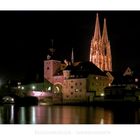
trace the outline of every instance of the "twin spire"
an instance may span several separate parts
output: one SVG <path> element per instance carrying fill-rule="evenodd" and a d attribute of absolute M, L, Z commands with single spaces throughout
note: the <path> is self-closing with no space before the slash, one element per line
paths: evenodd
<path fill-rule="evenodd" d="M 91 41 L 90 52 L 90 58 L 89 60 L 93 63 L 99 68 L 103 71 L 112 71 L 112 60 L 110 44 L 108 37 L 106 21 L 105 17 L 104 20 L 102 36 L 101 35 L 100 28 L 99 17 L 97 12 L 96 16 L 96 20 L 95 25 L 94 35 Z"/>
<path fill-rule="evenodd" d="M 107 42 L 108 40 L 107 27 L 106 22 L 106 18 L 104 18 L 104 22 L 103 29 L 102 37 L 101 38 L 100 26 L 98 12 L 96 15 L 96 20 L 95 27 L 94 36 L 93 40 L 100 41 L 98 40 L 103 39 L 101 40 Z"/>

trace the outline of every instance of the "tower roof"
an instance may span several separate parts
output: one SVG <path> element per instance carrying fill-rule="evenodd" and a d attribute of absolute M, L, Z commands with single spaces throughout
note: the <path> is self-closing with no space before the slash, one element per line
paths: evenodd
<path fill-rule="evenodd" d="M 105 44 L 106 43 L 108 42 L 108 35 L 107 31 L 106 18 L 104 18 L 104 23 L 103 27 L 102 40 Z"/>
<path fill-rule="evenodd" d="M 94 38 L 92 39 L 96 40 L 100 40 L 101 38 L 100 27 L 98 14 L 97 12 L 96 17 L 96 21 L 95 25 Z"/>

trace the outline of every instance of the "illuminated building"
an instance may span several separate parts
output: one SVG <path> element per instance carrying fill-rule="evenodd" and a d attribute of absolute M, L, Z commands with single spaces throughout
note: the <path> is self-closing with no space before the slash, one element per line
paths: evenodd
<path fill-rule="evenodd" d="M 44 83 L 46 83 L 44 87 L 42 88 L 43 90 L 38 90 L 37 86 L 32 86 L 32 90 L 30 94 L 35 96 L 39 98 L 40 99 L 41 98 L 37 96 L 42 96 L 44 99 L 45 95 L 43 91 L 44 91 L 45 88 L 45 92 L 52 92 L 53 96 L 53 103 L 57 103 L 61 102 L 65 103 L 82 102 L 93 101 L 95 97 L 100 96 L 104 97 L 104 88 L 111 84 L 113 80 L 113 79 L 112 75 L 108 72 L 104 72 L 107 71 L 112 71 L 111 57 L 111 53 L 110 46 L 107 34 L 106 20 L 104 20 L 104 26 L 102 38 L 100 34 L 100 29 L 98 16 L 97 14 L 94 36 L 91 43 L 90 57 L 90 61 L 86 62 L 75 62 L 74 59 L 74 52 L 72 48 L 71 58 L 71 62 L 69 62 L 65 60 L 63 64 L 60 60 L 54 60 L 53 58 L 54 54 L 53 41 L 52 44 L 52 48 L 50 49 L 51 55 L 47 55 L 47 60 L 44 61 Z"/>
<path fill-rule="evenodd" d="M 71 62 L 65 62 L 65 64 L 60 61 L 56 60 L 52 60 L 51 58 L 44 61 L 44 77 L 45 81 L 49 81 L 53 86 L 52 91 L 54 95 L 61 97 L 63 103 L 81 102 L 85 102 L 89 100 L 92 101 L 95 96 L 104 96 L 104 88 L 108 86 L 112 81 L 112 79 L 108 76 L 106 72 L 101 71 L 98 67 L 91 62 L 74 62 L 74 55 L 72 50 L 72 53 Z"/>
<path fill-rule="evenodd" d="M 112 61 L 111 52 L 110 43 L 108 39 L 107 29 L 106 20 L 107 19 L 104 19 L 104 23 L 102 36 L 101 36 L 99 20 L 98 14 L 96 15 L 96 19 L 94 35 L 91 41 L 90 52 L 90 56 L 89 60 L 93 63 L 99 68 L 103 71 L 112 71 Z"/>

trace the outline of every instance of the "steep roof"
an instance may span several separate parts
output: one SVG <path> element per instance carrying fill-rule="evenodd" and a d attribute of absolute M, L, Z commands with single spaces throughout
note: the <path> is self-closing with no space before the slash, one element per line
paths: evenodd
<path fill-rule="evenodd" d="M 76 66 L 70 65 L 69 65 L 63 70 L 70 70 L 72 75 L 77 75 L 78 76 L 79 75 L 81 77 L 86 77 L 90 74 L 92 74 L 106 76 L 106 73 L 102 71 L 95 65 L 91 62 L 87 61 L 85 62 L 81 62 L 77 65 Z"/>

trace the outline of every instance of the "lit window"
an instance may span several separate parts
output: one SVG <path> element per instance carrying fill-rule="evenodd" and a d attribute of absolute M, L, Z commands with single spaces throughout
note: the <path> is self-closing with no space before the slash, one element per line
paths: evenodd
<path fill-rule="evenodd" d="M 71 95 L 73 95 L 73 92 L 71 92 Z"/>
<path fill-rule="evenodd" d="M 79 90 L 80 89 L 75 89 L 75 92 L 78 92 Z"/>
<path fill-rule="evenodd" d="M 98 80 L 98 76 L 96 76 L 96 80 Z"/>
<path fill-rule="evenodd" d="M 19 85 L 21 85 L 21 82 L 16 83 Z"/>

